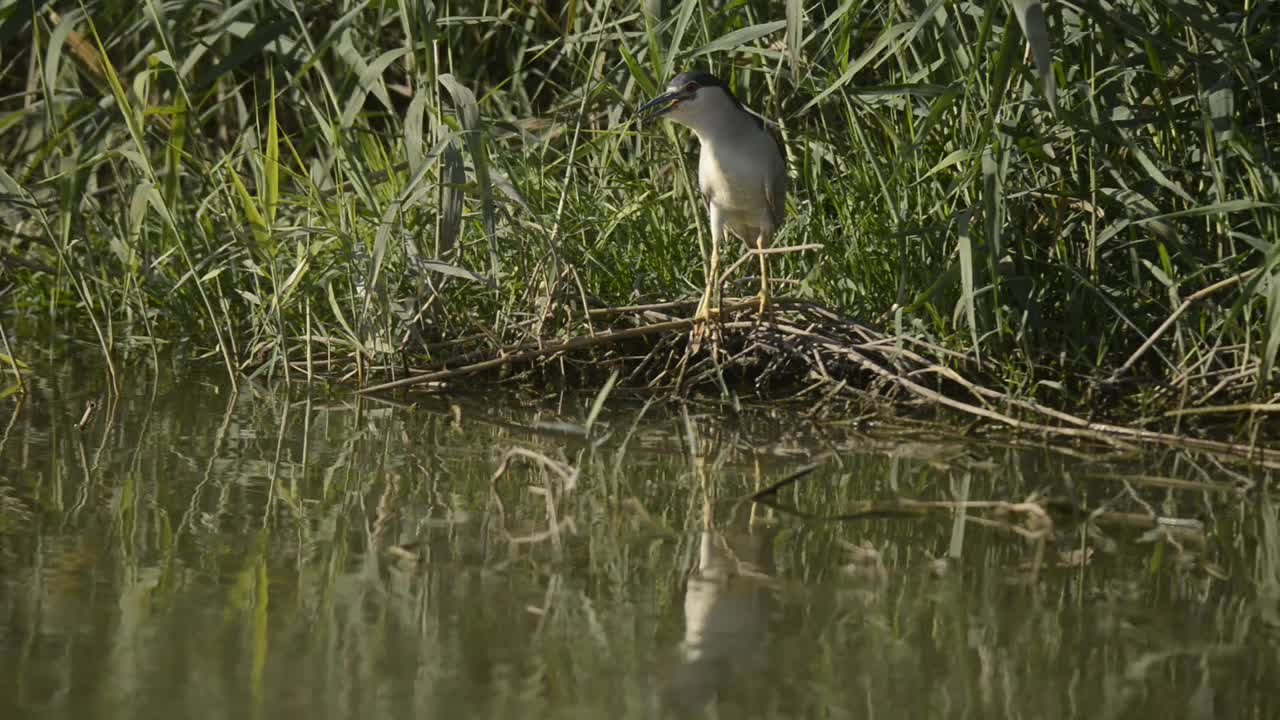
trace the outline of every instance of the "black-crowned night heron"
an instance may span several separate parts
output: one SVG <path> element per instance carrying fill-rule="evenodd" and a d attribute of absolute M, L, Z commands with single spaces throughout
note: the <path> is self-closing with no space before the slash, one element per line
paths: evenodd
<path fill-rule="evenodd" d="M 719 247 L 726 229 L 760 250 L 766 248 L 783 222 L 787 187 L 786 163 L 778 145 L 759 116 L 747 111 L 722 81 L 707 72 L 686 72 L 678 75 L 667 85 L 667 92 L 640 107 L 640 116 L 662 117 L 690 128 L 700 141 L 699 186 L 709 212 L 712 247 L 704 294 L 694 320 L 709 320 L 718 310 Z M 759 255 L 761 279 L 759 306 L 762 316 L 769 302 L 766 254 Z"/>

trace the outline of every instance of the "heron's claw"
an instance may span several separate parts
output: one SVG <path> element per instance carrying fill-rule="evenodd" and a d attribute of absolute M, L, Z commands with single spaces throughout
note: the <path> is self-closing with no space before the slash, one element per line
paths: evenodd
<path fill-rule="evenodd" d="M 757 323 L 761 322 L 767 314 L 771 313 L 773 309 L 773 301 L 770 293 L 762 291 L 753 297 L 748 299 L 748 302 L 753 302 L 757 304 Z"/>
<path fill-rule="evenodd" d="M 721 311 L 717 303 L 713 303 L 709 294 L 705 294 L 692 318 L 693 324 L 691 331 L 691 351 L 696 352 L 703 341 L 709 338 L 714 348 L 718 346 L 721 334 L 720 329 Z"/>

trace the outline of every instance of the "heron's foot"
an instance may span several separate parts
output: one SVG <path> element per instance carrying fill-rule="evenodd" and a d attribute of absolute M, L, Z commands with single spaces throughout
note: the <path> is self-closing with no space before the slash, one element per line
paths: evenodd
<path fill-rule="evenodd" d="M 721 311 L 718 302 L 713 302 L 709 295 L 704 296 L 692 318 L 693 324 L 691 331 L 691 350 L 696 352 L 704 340 L 710 339 L 713 346 L 719 345 L 720 333 Z"/>
<path fill-rule="evenodd" d="M 757 324 L 765 319 L 765 317 L 773 311 L 774 305 L 771 294 L 765 291 L 762 291 L 752 297 L 747 299 L 747 302 L 756 304 L 757 308 L 757 315 L 756 320 Z"/>

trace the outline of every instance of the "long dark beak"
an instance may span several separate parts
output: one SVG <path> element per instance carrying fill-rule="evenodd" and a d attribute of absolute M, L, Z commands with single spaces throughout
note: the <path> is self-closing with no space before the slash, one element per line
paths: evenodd
<path fill-rule="evenodd" d="M 636 114 L 643 120 L 653 120 L 672 110 L 682 101 L 688 98 L 689 94 L 680 90 L 665 93 L 647 102 L 638 109 Z"/>

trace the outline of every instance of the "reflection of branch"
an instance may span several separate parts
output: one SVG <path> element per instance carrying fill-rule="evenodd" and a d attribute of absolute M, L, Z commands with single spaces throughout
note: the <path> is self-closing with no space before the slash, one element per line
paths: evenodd
<path fill-rule="evenodd" d="M 1099 479 L 1117 481 L 1150 487 L 1195 492 L 1208 492 L 1242 494 L 1253 486 L 1247 478 L 1243 478 L 1235 483 L 1200 481 L 1150 475 L 1133 475 L 1118 473 L 1097 472 L 1090 475 Z"/>
<path fill-rule="evenodd" d="M 552 459 L 544 454 L 524 448 L 510 448 L 503 456 L 499 466 L 490 480 L 491 493 L 498 509 L 499 523 L 506 540 L 514 544 L 541 542 L 548 539 L 552 541 L 554 551 L 558 556 L 562 549 L 561 530 L 567 527 L 572 530 L 574 526 L 572 518 L 567 518 L 563 521 L 558 520 L 557 495 L 547 472 L 553 473 L 560 478 L 561 493 L 573 490 L 576 486 L 579 474 L 577 469 Z M 530 489 L 536 493 L 543 495 L 548 521 L 548 530 L 525 536 L 514 536 L 507 530 L 505 522 L 505 508 L 498 490 L 498 482 L 509 470 L 513 461 L 522 459 L 544 468 L 543 487 Z"/>
<path fill-rule="evenodd" d="M 771 495 L 753 501 L 789 515 L 812 521 L 830 521 L 834 522 L 888 518 L 904 518 L 923 517 L 927 512 L 927 508 L 921 507 L 922 503 L 908 500 L 898 500 L 885 502 L 865 501 L 854 503 L 855 511 L 831 515 L 820 515 L 803 511 L 794 506 L 782 504 Z"/>
<path fill-rule="evenodd" d="M 785 476 L 780 480 L 753 494 L 750 498 L 751 501 L 764 503 L 766 498 L 773 497 L 780 489 L 798 481 L 811 473 L 818 468 L 826 461 L 825 457 L 820 460 L 799 468 Z"/>
<path fill-rule="evenodd" d="M 504 454 L 500 464 L 491 480 L 491 487 L 495 486 L 498 479 L 507 472 L 511 463 L 514 459 L 521 458 L 531 461 L 558 474 L 566 486 L 565 490 L 572 490 L 576 485 L 578 477 L 578 470 L 564 463 L 554 460 L 539 452 L 522 448 L 511 448 Z"/>

